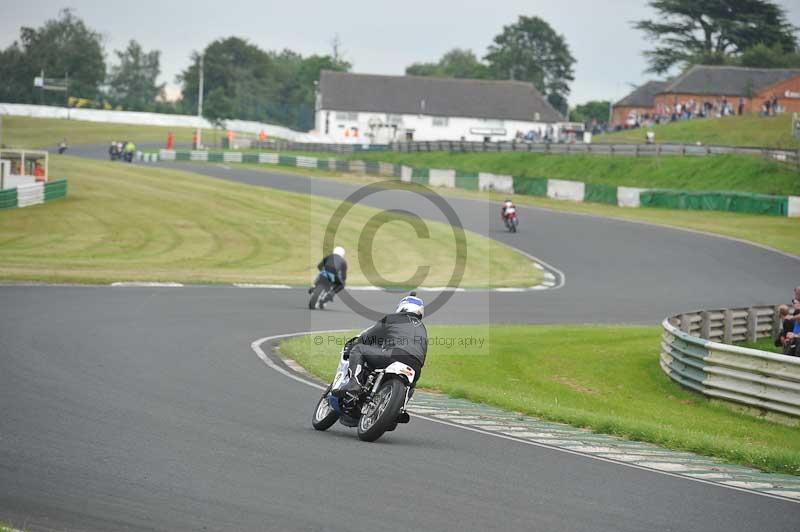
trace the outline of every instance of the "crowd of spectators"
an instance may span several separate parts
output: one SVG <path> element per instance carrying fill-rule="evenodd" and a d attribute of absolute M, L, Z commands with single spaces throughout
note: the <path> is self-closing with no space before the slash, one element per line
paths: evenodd
<path fill-rule="evenodd" d="M 617 130 L 632 128 L 647 127 L 654 125 L 672 122 L 702 118 L 718 118 L 727 116 L 744 115 L 746 108 L 746 99 L 742 97 L 732 101 L 723 96 L 722 98 L 710 100 L 698 100 L 694 98 L 678 102 L 674 105 L 658 104 L 654 112 L 630 117 L 626 124 L 617 124 L 615 128 Z M 784 111 L 778 100 L 777 96 L 773 95 L 769 98 L 764 100 L 761 105 L 760 116 L 774 116 Z"/>
<path fill-rule="evenodd" d="M 778 308 L 781 321 L 781 327 L 775 341 L 775 346 L 782 348 L 784 354 L 792 356 L 800 356 L 800 285 L 794 289 L 794 297 L 791 305 L 782 305 Z"/>

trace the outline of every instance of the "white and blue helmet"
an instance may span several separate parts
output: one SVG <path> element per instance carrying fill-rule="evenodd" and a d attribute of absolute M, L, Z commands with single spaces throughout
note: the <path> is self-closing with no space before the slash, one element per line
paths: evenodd
<path fill-rule="evenodd" d="M 417 314 L 421 319 L 424 314 L 424 303 L 422 299 L 416 296 L 416 292 L 411 292 L 408 296 L 404 297 L 398 304 L 396 311 L 396 313 L 402 313 L 400 312 Z"/>

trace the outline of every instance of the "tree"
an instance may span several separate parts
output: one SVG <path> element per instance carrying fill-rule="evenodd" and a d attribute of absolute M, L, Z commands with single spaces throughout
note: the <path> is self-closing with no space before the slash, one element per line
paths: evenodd
<path fill-rule="evenodd" d="M 90 29 L 69 9 L 62 9 L 57 19 L 49 20 L 40 28 L 22 27 L 20 37 L 26 65 L 15 76 L 19 82 L 28 84 L 30 88 L 28 101 L 33 101 L 33 78 L 43 70 L 46 77 L 57 78 L 69 76 L 69 95 L 96 100 L 100 94 L 100 88 L 105 78 L 105 66 L 103 46 L 100 34 Z M 64 102 L 64 95 L 50 95 L 47 99 L 60 103 Z"/>
<path fill-rule="evenodd" d="M 574 79 L 573 65 L 575 61 L 563 36 L 558 34 L 547 22 L 540 18 L 520 16 L 516 23 L 504 27 L 502 32 L 494 38 L 493 44 L 489 46 L 485 59 L 488 63 L 491 77 L 495 79 L 512 79 L 532 82 L 545 96 L 553 106 L 562 112 L 566 112 L 566 103 L 570 90 L 569 85 Z"/>
<path fill-rule="evenodd" d="M 741 66 L 749 67 L 770 68 L 800 68 L 800 51 L 790 52 L 785 52 L 778 43 L 771 47 L 761 43 L 744 51 L 738 59 L 737 64 Z"/>
<path fill-rule="evenodd" d="M 410 75 L 425 76 L 433 76 L 459 78 L 482 79 L 488 78 L 489 74 L 487 66 L 481 62 L 471 50 L 467 50 L 454 48 L 443 55 L 441 59 L 436 63 L 415 63 L 406 68 L 406 74 Z"/>
<path fill-rule="evenodd" d="M 290 50 L 267 52 L 240 38 L 231 37 L 211 42 L 202 53 L 204 60 L 204 91 L 207 103 L 213 91 L 218 90 L 211 108 L 216 116 L 221 108 L 226 113 L 214 118 L 233 118 L 271 122 L 301 129 L 313 128 L 315 88 L 314 82 L 318 81 L 321 69 L 348 71 L 351 65 L 339 57 L 313 55 L 306 58 Z M 195 113 L 197 103 L 199 54 L 195 54 L 192 63 L 178 78 L 183 90 L 182 106 L 185 112 Z"/>
<path fill-rule="evenodd" d="M 591 123 L 593 120 L 599 123 L 607 122 L 609 118 L 609 114 L 610 102 L 605 100 L 600 101 L 594 100 L 581 105 L 577 105 L 573 110 L 571 114 L 571 121 L 576 122 Z"/>
<path fill-rule="evenodd" d="M 648 59 L 650 72 L 665 73 L 675 66 L 685 67 L 692 64 L 723 64 L 758 44 L 781 49 L 785 53 L 791 53 L 797 49 L 796 29 L 788 22 L 784 9 L 769 0 L 650 0 L 649 4 L 658 14 L 656 20 L 640 20 L 633 23 L 634 27 L 643 31 L 649 39 L 658 43 L 655 48 L 643 53 Z"/>
<path fill-rule="evenodd" d="M 121 105 L 127 109 L 140 111 L 154 109 L 156 98 L 162 94 L 164 85 L 157 85 L 157 79 L 160 73 L 160 52 L 156 50 L 145 52 L 137 41 L 131 40 L 124 51 L 114 51 L 120 64 L 112 66 L 109 78 L 109 95 L 114 102 Z"/>

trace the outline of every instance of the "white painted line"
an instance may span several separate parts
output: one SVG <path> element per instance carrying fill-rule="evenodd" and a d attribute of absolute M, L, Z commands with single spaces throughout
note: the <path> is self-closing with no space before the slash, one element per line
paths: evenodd
<path fill-rule="evenodd" d="M 185 286 L 181 283 L 169 282 L 115 282 L 110 284 L 113 287 L 181 287 Z"/>
<path fill-rule="evenodd" d="M 385 291 L 385 289 L 381 287 L 371 286 L 357 286 L 353 287 L 348 287 L 347 290 L 350 291 Z"/>
<path fill-rule="evenodd" d="M 543 275 L 544 279 L 545 279 L 549 281 L 555 281 L 555 277 L 552 273 L 548 272 L 545 272 Z"/>
<path fill-rule="evenodd" d="M 499 292 L 525 292 L 529 290 L 530 289 L 537 289 L 537 287 L 530 287 L 529 289 L 525 288 L 498 288 L 494 289 L 494 291 Z"/>
<path fill-rule="evenodd" d="M 454 292 L 463 292 L 467 291 L 463 288 L 445 287 L 420 287 L 419 289 L 420 291 L 439 292 L 451 291 Z"/>
<path fill-rule="evenodd" d="M 234 283 L 233 286 L 241 288 L 255 288 L 278 289 L 289 289 L 293 288 L 289 285 L 281 284 L 262 284 L 240 283 Z"/>
<path fill-rule="evenodd" d="M 533 265 L 536 268 L 540 270 L 544 270 L 544 267 L 538 263 L 534 262 Z"/>
<path fill-rule="evenodd" d="M 533 446 L 604 462 L 685 480 L 736 491 L 789 502 L 800 503 L 800 496 L 778 494 L 771 492 L 758 491 L 686 475 L 649 467 L 635 463 L 628 463 L 597 455 L 588 454 L 545 443 L 522 439 L 514 435 L 488 431 L 481 428 L 467 426 L 424 415 L 415 414 L 415 418 L 421 419 L 447 426 L 505 440 Z M 312 334 L 323 334 L 344 332 L 344 330 L 327 330 L 323 331 L 316 331 L 300 332 L 263 337 L 252 342 L 251 347 L 256 354 L 267 366 L 292 379 L 320 390 L 325 390 L 326 387 L 298 376 L 277 365 L 266 355 L 261 347 L 263 343 L 279 339 Z"/>

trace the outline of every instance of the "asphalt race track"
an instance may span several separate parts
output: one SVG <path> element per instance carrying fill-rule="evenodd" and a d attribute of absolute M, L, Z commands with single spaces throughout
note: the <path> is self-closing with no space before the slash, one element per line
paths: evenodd
<path fill-rule="evenodd" d="M 338 426 L 323 434 L 310 429 L 310 414 L 319 393 L 267 368 L 249 347 L 254 339 L 290 332 L 366 326 L 366 322 L 339 303 L 328 312 L 308 312 L 305 291 L 225 287 L 135 288 L 61 286 L 7 286 L 0 288 L 0 520 L 28 530 L 474 530 L 600 531 L 722 530 L 798 531 L 800 504 L 535 447 L 417 419 L 374 444 L 359 443 L 352 432 Z M 800 262 L 787 256 L 730 240 L 638 224 L 522 207 L 520 234 L 508 235 L 500 228 L 496 204 L 447 198 L 467 228 L 508 243 L 563 271 L 567 283 L 558 289 L 520 293 L 458 292 L 431 323 L 657 323 L 668 314 L 701 307 L 738 306 L 787 300 L 799 280 Z M 218 166 L 186 164 L 192 171 L 253 184 L 343 199 L 356 187 L 329 181 Z M 382 208 L 409 205 L 401 192 L 375 194 L 365 203 Z M 389 310 L 397 295 L 364 291 L 356 296 L 368 305 Z M 441 215 L 419 199 L 420 215 L 441 219 Z"/>

